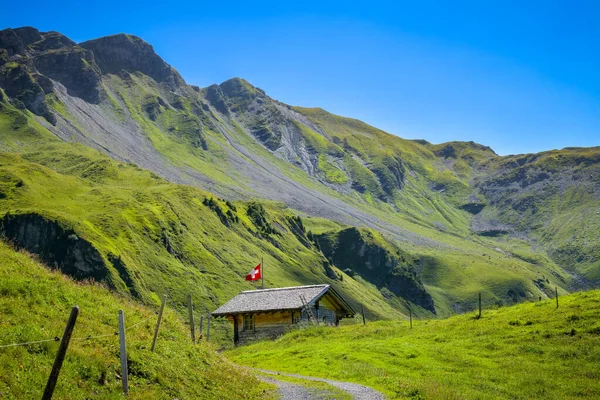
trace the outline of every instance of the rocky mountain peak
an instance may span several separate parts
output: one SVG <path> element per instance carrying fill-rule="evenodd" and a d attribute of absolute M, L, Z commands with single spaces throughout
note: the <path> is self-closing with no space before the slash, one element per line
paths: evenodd
<path fill-rule="evenodd" d="M 0 48 L 7 49 L 9 58 L 15 55 L 25 55 L 27 52 L 32 53 L 73 47 L 77 44 L 67 37 L 57 32 L 41 32 L 35 28 L 31 27 L 22 27 L 20 28 L 0 30 Z"/>
<path fill-rule="evenodd" d="M 42 40 L 42 36 L 40 32 L 36 28 L 30 27 L 20 27 L 22 28 L 17 28 L 13 30 L 15 34 L 19 37 L 25 47 L 32 43 Z"/>
<path fill-rule="evenodd" d="M 43 32 L 31 27 L 0 30 L 0 86 L 13 104 L 19 108 L 26 108 L 37 115 L 42 116 L 52 124 L 56 123 L 56 119 L 46 103 L 45 96 L 55 90 L 54 83 L 58 82 L 65 87 L 69 95 L 80 98 L 90 103 L 98 104 L 104 96 L 101 82 L 103 74 L 115 74 L 125 71 L 132 73 L 139 72 L 174 90 L 184 86 L 185 82 L 175 70 L 156 54 L 152 46 L 140 38 L 132 35 L 120 34 L 88 41 L 79 45 L 67 37 L 57 32 Z"/>
<path fill-rule="evenodd" d="M 6 50 L 9 57 L 11 57 L 17 54 L 24 54 L 26 46 L 22 38 L 17 31 L 11 28 L 0 31 L 0 48 Z"/>
<path fill-rule="evenodd" d="M 207 100 L 221 113 L 227 115 L 231 112 L 236 113 L 248 111 L 251 104 L 264 104 L 268 98 L 264 91 L 254 86 L 247 81 L 239 77 L 235 77 L 225 81 L 219 85 L 213 84 L 205 89 L 205 95 Z"/>
<path fill-rule="evenodd" d="M 221 89 L 226 96 L 230 98 L 250 99 L 258 96 L 266 96 L 265 92 L 261 89 L 254 86 L 244 79 L 237 77 L 235 77 L 225 81 L 219 85 Z"/>
<path fill-rule="evenodd" d="M 45 96 L 54 91 L 54 82 L 60 82 L 67 90 L 70 95 L 78 97 L 92 103 L 100 102 L 100 72 L 95 63 L 92 52 L 81 47 L 65 36 L 57 32 L 41 32 L 31 27 L 0 30 L 0 85 L 16 107 L 28 109 L 35 114 L 43 117 L 52 124 L 56 123 L 56 118 L 48 107 Z"/>
<path fill-rule="evenodd" d="M 177 72 L 159 56 L 155 52 L 152 46 L 140 38 L 132 35 L 124 34 L 117 34 L 88 41 L 81 43 L 80 46 L 93 52 L 95 57 L 95 61 L 103 73 L 116 74 L 123 70 L 130 72 L 140 72 L 151 77 L 158 82 L 164 83 L 172 87 L 176 87 L 185 83 Z"/>
<path fill-rule="evenodd" d="M 58 32 L 51 31 L 49 32 L 41 33 L 40 38 L 34 42 L 32 42 L 29 44 L 32 50 L 39 51 L 46 51 L 77 47 L 76 43 L 64 35 Z"/>

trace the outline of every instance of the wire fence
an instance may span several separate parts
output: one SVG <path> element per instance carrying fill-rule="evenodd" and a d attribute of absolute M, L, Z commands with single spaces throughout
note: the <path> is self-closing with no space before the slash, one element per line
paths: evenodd
<path fill-rule="evenodd" d="M 128 391 L 127 383 L 128 375 L 125 332 L 130 332 L 139 327 L 147 324 L 152 320 L 156 321 L 151 351 L 153 352 L 157 339 L 164 308 L 168 297 L 164 295 L 160 311 L 129 326 L 125 326 L 124 322 L 123 311 L 119 309 L 119 330 L 111 333 L 101 334 L 91 334 L 79 337 L 70 337 L 78 315 L 73 318 L 73 313 L 78 314 L 79 310 L 78 306 L 73 307 L 72 313 L 62 338 L 56 335 L 52 338 L 24 342 L 0 344 L 0 349 L 29 346 L 52 342 L 58 342 L 59 346 L 53 370 L 48 380 L 47 388 L 52 387 L 48 398 L 45 391 L 42 399 L 51 399 L 53 389 L 63 362 L 59 358 L 63 359 L 70 341 L 86 341 L 103 338 L 115 337 L 119 336 L 122 371 L 123 390 L 126 395 Z M 206 309 L 206 320 L 203 315 L 199 320 L 199 341 L 210 341 L 211 314 Z M 193 303 L 190 296 L 188 307 L 189 314 L 190 336 L 192 343 L 196 343 Z M 294 328 L 300 328 L 321 324 L 317 317 L 307 318 L 307 324 L 296 324 Z M 475 311 L 479 311 L 474 318 L 481 319 L 483 306 L 480 292 L 476 302 Z M 214 328 L 225 325 L 225 336 L 229 337 L 231 333 L 229 327 L 228 321 L 218 321 Z M 367 322 L 364 309 L 361 305 L 360 319 L 364 326 Z M 414 314 L 409 306 L 409 322 L 412 329 Z M 558 288 L 555 288 L 556 309 L 559 307 Z M 203 323 L 206 323 L 206 337 L 204 334 Z M 55 373 L 54 369 L 58 367 L 58 372 Z"/>
<path fill-rule="evenodd" d="M 48 380 L 46 388 L 42 397 L 43 400 L 51 399 L 69 343 L 72 341 L 88 341 L 96 339 L 115 337 L 119 337 L 119 341 L 121 362 L 121 378 L 123 385 L 123 391 L 127 396 L 128 392 L 128 377 L 127 356 L 125 332 L 131 332 L 143 326 L 147 326 L 152 321 L 157 322 L 153 329 L 154 337 L 152 342 L 151 353 L 155 349 L 164 309 L 167 301 L 167 295 L 164 295 L 160 311 L 129 326 L 125 326 L 124 315 L 123 311 L 119 309 L 119 320 L 118 329 L 111 333 L 97 334 L 89 334 L 85 336 L 75 337 L 71 337 L 79 312 L 79 306 L 74 306 L 62 336 L 55 336 L 52 338 L 21 342 L 0 344 L 0 350 L 25 346 L 32 346 L 52 342 L 57 342 L 59 344 L 54 364 Z M 208 342 L 210 339 L 210 313 L 206 310 L 207 313 L 205 322 L 206 330 L 206 336 L 203 335 L 202 318 L 200 318 L 199 334 L 198 341 L 203 341 Z M 193 317 L 193 305 L 190 295 L 190 300 L 188 305 L 190 318 L 190 334 L 192 342 L 196 345 L 195 329 L 196 329 Z"/>
<path fill-rule="evenodd" d="M 0 345 L 0 348 L 5 348 L 23 346 L 39 344 L 49 342 L 60 342 L 61 338 L 57 336 L 53 337 L 55 338 L 41 340 L 18 343 L 4 344 Z M 79 337 L 73 337 L 69 339 L 72 341 L 79 341 L 90 340 L 100 338 L 111 337 L 118 336 L 120 332 L 116 331 L 110 334 L 92 335 L 85 336 Z M 131 330 L 141 325 L 146 323 L 152 319 L 156 319 L 156 314 L 135 324 L 125 328 L 126 331 Z"/>

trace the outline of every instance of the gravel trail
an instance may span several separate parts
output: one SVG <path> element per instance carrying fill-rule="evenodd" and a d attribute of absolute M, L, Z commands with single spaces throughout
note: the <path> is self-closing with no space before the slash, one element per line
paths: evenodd
<path fill-rule="evenodd" d="M 274 376 L 280 375 L 314 381 L 318 381 L 323 382 L 340 389 L 351 395 L 354 400 L 385 400 L 383 394 L 369 387 L 362 385 L 353 383 L 336 381 L 322 378 L 311 377 L 295 374 L 277 372 L 265 370 L 257 369 L 257 371 Z M 301 386 L 273 379 L 270 383 L 276 384 L 279 388 L 283 400 L 292 399 L 318 399 L 318 393 L 316 396 L 306 389 Z M 261 377 L 261 379 L 268 380 L 268 377 Z M 300 397 L 308 395 L 313 397 Z M 289 387 L 294 385 L 296 388 Z M 293 397 L 286 397 L 288 395 Z"/>
<path fill-rule="evenodd" d="M 273 384 L 278 387 L 278 393 L 281 395 L 280 400 L 313 400 L 321 398 L 327 398 L 326 393 L 318 393 L 316 390 L 307 388 L 303 386 L 284 381 L 279 380 L 263 376 L 259 376 L 258 378 L 265 382 Z"/>

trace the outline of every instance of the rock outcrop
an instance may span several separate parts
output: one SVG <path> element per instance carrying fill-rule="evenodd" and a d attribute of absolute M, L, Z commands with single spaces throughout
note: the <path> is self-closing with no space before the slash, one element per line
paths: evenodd
<path fill-rule="evenodd" d="M 130 73 L 140 72 L 148 76 L 174 90 L 185 84 L 181 76 L 158 56 L 150 45 L 138 37 L 121 34 L 88 41 L 80 45 L 58 32 L 39 32 L 36 28 L 26 27 L 0 31 L 0 86 L 17 107 L 24 107 L 55 125 L 56 119 L 46 103 L 46 96 L 54 91 L 53 82 L 58 82 L 65 86 L 69 95 L 80 98 L 89 103 L 96 104 L 100 103 L 104 95 L 101 83 L 103 74 L 117 74 L 124 70 Z"/>
<path fill-rule="evenodd" d="M 227 116 L 232 116 L 243 125 L 266 147 L 273 152 L 282 145 L 282 139 L 286 132 L 294 128 L 285 117 L 273 100 L 268 97 L 262 89 L 255 87 L 242 78 L 232 78 L 219 85 L 210 86 L 206 90 L 206 97 L 216 110 Z"/>
<path fill-rule="evenodd" d="M 0 68 L 0 86 L 16 107 L 21 109 L 26 108 L 30 110 L 34 114 L 42 116 L 52 123 L 55 123 L 55 117 L 50 111 L 45 101 L 45 92 L 41 86 L 25 65 L 14 63 L 5 63 Z"/>
<path fill-rule="evenodd" d="M 355 228 L 348 228 L 335 232 L 330 232 L 319 235 L 312 235 L 320 248 L 329 261 L 345 272 L 351 275 L 359 275 L 364 279 L 374 284 L 381 289 L 385 288 L 394 294 L 422 307 L 434 313 L 436 312 L 433 299 L 425 289 L 421 280 L 415 269 L 416 261 L 389 242 L 388 242 L 377 233 L 367 229 Z"/>
<path fill-rule="evenodd" d="M 88 41 L 81 43 L 80 46 L 93 52 L 96 63 L 103 74 L 117 74 L 122 70 L 132 73 L 136 72 L 140 72 L 150 77 L 156 81 L 165 84 L 173 89 L 184 84 L 183 80 L 177 72 L 159 56 L 155 52 L 152 46 L 138 37 L 124 34 L 118 34 Z"/>
<path fill-rule="evenodd" d="M 37 70 L 41 74 L 46 77 L 59 82 L 67 88 L 68 93 L 72 96 L 80 98 L 90 103 L 96 104 L 100 102 L 101 98 L 101 77 L 100 72 L 94 61 L 94 57 L 93 53 L 78 46 L 75 46 L 56 50 L 45 51 L 34 56 L 34 63 Z"/>
<path fill-rule="evenodd" d="M 57 222 L 35 213 L 21 214 L 16 215 L 8 213 L 0 221 L 0 235 L 13 243 L 16 247 L 24 249 L 39 256 L 42 261 L 48 265 L 58 269 L 76 279 L 93 279 L 99 281 L 107 281 L 109 277 L 107 265 L 99 252 L 90 242 L 77 236 L 73 230 L 62 226 Z"/>
<path fill-rule="evenodd" d="M 42 33 L 31 27 L 17 28 L 0 31 L 0 85 L 5 91 L 8 96 L 18 108 L 24 107 L 33 113 L 43 117 L 52 124 L 56 124 L 56 118 L 50 110 L 46 102 L 46 96 L 54 91 L 53 81 L 59 82 L 66 87 L 69 94 L 91 103 L 98 103 L 101 98 L 100 71 L 95 63 L 93 53 L 79 46 L 74 42 L 62 34 L 55 32 Z"/>

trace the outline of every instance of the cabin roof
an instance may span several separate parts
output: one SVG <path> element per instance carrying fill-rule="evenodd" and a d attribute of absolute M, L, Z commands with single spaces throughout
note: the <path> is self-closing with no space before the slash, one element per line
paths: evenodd
<path fill-rule="evenodd" d="M 264 312 L 284 310 L 297 310 L 303 308 L 301 297 L 302 296 L 308 304 L 312 304 L 328 292 L 331 292 L 347 310 L 347 314 L 354 314 L 354 310 L 327 284 L 314 285 L 290 287 L 270 289 L 252 290 L 242 292 L 212 313 L 213 316 L 220 316 L 253 312 Z"/>

